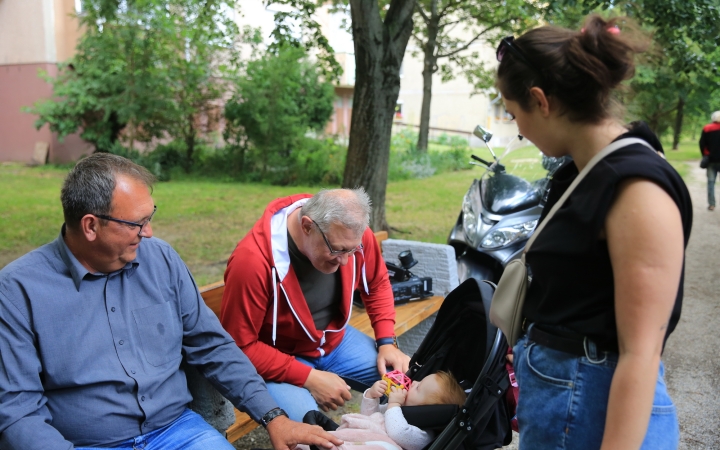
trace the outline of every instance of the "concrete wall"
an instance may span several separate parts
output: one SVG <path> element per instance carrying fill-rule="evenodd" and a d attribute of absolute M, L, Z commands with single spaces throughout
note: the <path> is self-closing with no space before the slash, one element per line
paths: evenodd
<path fill-rule="evenodd" d="M 31 162 L 36 144 L 40 142 L 46 143 L 49 148 L 48 160 L 52 162 L 66 162 L 74 160 L 91 151 L 90 145 L 80 139 L 78 135 L 70 135 L 60 142 L 55 134 L 46 126 L 37 131 L 33 125 L 37 117 L 21 111 L 23 107 L 31 106 L 41 99 L 52 96 L 52 87 L 37 76 L 40 69 L 53 77 L 57 72 L 57 62 L 65 60 L 73 55 L 76 43 L 81 33 L 77 19 L 73 16 L 75 9 L 75 0 L 0 0 L 0 161 Z"/>
<path fill-rule="evenodd" d="M 53 0 L 1 0 L 0 5 L 0 65 L 57 62 L 55 43 L 55 14 Z"/>

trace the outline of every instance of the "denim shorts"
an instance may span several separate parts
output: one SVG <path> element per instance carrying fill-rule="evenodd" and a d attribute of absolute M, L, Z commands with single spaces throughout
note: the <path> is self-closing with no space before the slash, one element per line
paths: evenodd
<path fill-rule="evenodd" d="M 520 449 L 586 450 L 599 449 L 602 442 L 611 382 L 617 363 L 618 355 L 613 353 L 594 353 L 581 357 L 548 348 L 529 341 L 524 335 L 514 347 L 514 365 L 519 388 L 519 399 L 517 412 L 520 434 Z M 656 385 L 653 408 L 642 450 L 676 450 L 679 443 L 679 426 L 675 408 L 668 394 L 664 379 L 664 367 L 661 361 Z"/>

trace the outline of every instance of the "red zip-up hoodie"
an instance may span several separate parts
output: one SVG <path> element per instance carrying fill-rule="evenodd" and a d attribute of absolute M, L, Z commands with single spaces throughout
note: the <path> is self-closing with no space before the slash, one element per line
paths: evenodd
<path fill-rule="evenodd" d="M 350 256 L 347 265 L 339 267 L 342 289 L 342 301 L 338 316 L 333 319 L 325 330 L 317 330 L 290 260 L 287 238 L 287 216 L 310 198 L 310 194 L 299 194 L 275 200 L 269 204 L 261 218 L 239 243 L 230 258 L 225 274 L 225 286 L 221 309 L 221 323 L 255 366 L 258 372 L 265 380 L 290 383 L 302 387 L 312 369 L 296 360 L 293 355 L 316 357 L 328 354 L 340 344 L 351 315 L 353 291 L 359 290 L 372 324 L 376 338 L 393 336 L 395 320 L 394 301 L 386 267 L 373 232 L 368 227 L 362 237 L 363 250 Z"/>

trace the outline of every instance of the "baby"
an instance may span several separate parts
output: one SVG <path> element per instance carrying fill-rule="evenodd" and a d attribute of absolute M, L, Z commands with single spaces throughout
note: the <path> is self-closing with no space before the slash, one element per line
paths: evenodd
<path fill-rule="evenodd" d="M 462 406 L 467 398 L 463 389 L 455 379 L 451 373 L 440 371 L 427 376 L 423 380 L 412 382 L 408 390 L 400 389 L 392 385 L 387 405 L 380 405 L 379 400 L 385 393 L 388 387 L 387 381 L 383 380 L 378 381 L 370 388 L 364 392 L 361 407 L 361 414 L 368 416 L 376 412 L 384 413 L 385 425 L 386 432 L 391 439 L 405 450 L 420 450 L 433 441 L 434 435 L 409 424 L 403 415 L 400 406 L 412 406 L 438 404 L 455 404 Z"/>

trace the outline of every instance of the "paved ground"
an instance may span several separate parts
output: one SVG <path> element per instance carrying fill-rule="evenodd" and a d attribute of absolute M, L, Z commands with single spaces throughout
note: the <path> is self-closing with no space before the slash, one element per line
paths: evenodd
<path fill-rule="evenodd" d="M 694 225 L 686 257 L 685 295 L 681 321 L 668 341 L 664 356 L 667 385 L 678 409 L 681 431 L 680 450 L 720 450 L 720 359 L 717 352 L 720 347 L 720 209 L 713 212 L 707 211 L 705 172 L 692 163 L 692 171 L 688 181 L 694 205 Z M 260 427 L 234 444 L 237 450 L 248 450 L 252 448 L 271 448 L 266 432 Z M 357 412 L 357 393 L 355 399 L 347 405 L 348 412 Z M 513 443 L 505 449 L 517 450 L 517 435 Z M 332 414 L 337 417 L 347 410 L 343 409 Z"/>
<path fill-rule="evenodd" d="M 681 431 L 681 449 L 720 449 L 720 361 L 717 357 L 720 346 L 720 248 L 720 209 L 713 212 L 707 210 L 705 171 L 693 164 L 689 186 L 694 206 L 694 221 L 692 233 L 686 255 L 685 292 L 682 316 L 677 328 L 668 341 L 664 355 L 667 370 L 666 379 L 671 395 L 678 409 Z"/>

